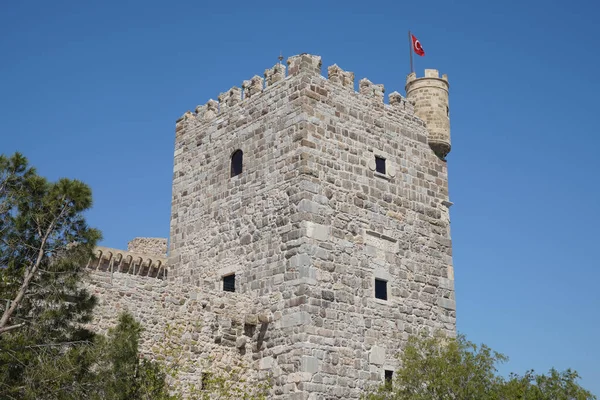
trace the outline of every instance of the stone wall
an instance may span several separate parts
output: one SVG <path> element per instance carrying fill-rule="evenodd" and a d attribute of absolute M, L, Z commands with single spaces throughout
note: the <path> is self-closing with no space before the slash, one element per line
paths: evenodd
<path fill-rule="evenodd" d="M 305 375 L 296 388 L 318 396 L 357 397 L 368 381 L 383 381 L 384 371 L 397 369 L 395 356 L 409 335 L 422 331 L 441 330 L 450 335 L 455 335 L 455 304 L 449 220 L 447 174 L 446 164 L 433 153 L 427 144 L 427 132 L 422 121 L 406 110 L 400 100 L 388 106 L 383 103 L 383 87 L 363 80 L 360 94 L 313 74 L 306 84 L 303 95 L 306 103 L 302 105 L 308 119 L 301 125 L 303 134 L 301 154 L 303 173 L 297 187 L 296 216 L 301 222 L 301 234 L 307 239 L 300 248 L 308 275 L 315 278 L 304 291 L 305 303 L 312 322 L 303 329 L 306 334 L 302 357 L 311 361 Z M 387 281 L 388 297 L 386 301 L 375 298 L 374 282 L 376 278 Z M 385 159 L 386 173 L 376 173 L 375 156 Z"/>
<path fill-rule="evenodd" d="M 446 164 L 429 148 L 425 123 L 415 115 L 413 105 L 397 93 L 391 93 L 389 104 L 384 104 L 384 87 L 362 78 L 358 93 L 354 91 L 354 75 L 335 65 L 328 68 L 329 80 L 321 77 L 321 57 L 303 54 L 288 59 L 288 76 L 283 78 L 280 64 L 265 72 L 267 87 L 258 75 L 243 83 L 243 90 L 234 88 L 183 116 L 176 124 L 176 132 L 170 260 L 172 282 L 219 291 L 223 276 L 236 273 L 236 291 L 250 296 L 263 312 L 272 312 L 273 320 L 255 357 L 261 360 L 258 367 L 275 371 L 274 396 L 286 398 L 356 398 L 367 384 L 382 381 L 384 370 L 396 368 L 395 355 L 411 332 L 440 329 L 452 335 L 455 331 L 455 310 L 449 220 Z M 244 152 L 243 173 L 230 178 L 230 157 L 238 148 Z M 389 294 L 387 301 L 374 298 L 374 279 L 386 280 Z M 385 159 L 386 173 L 376 173 L 375 156 Z"/>
<path fill-rule="evenodd" d="M 167 238 L 143 238 L 139 237 L 134 239 L 128 243 L 128 250 L 129 252 L 160 256 L 165 257 L 167 253 Z"/>
<path fill-rule="evenodd" d="M 258 361 L 253 355 L 262 330 L 266 329 L 269 320 L 256 312 L 257 304 L 245 295 L 234 293 L 223 296 L 222 292 L 202 291 L 188 285 L 175 285 L 164 279 L 124 272 L 110 271 L 106 257 L 90 262 L 86 286 L 99 300 L 91 326 L 98 332 L 105 333 L 108 328 L 115 326 L 119 314 L 127 310 L 144 326 L 139 348 L 145 357 L 178 362 L 181 366 L 177 381 L 185 393 L 190 384 L 201 388 L 202 373 L 223 370 L 237 364 L 246 369 L 249 381 L 257 380 Z M 104 248 L 104 252 L 111 250 L 116 254 L 123 254 L 125 260 L 131 254 L 118 250 Z"/>

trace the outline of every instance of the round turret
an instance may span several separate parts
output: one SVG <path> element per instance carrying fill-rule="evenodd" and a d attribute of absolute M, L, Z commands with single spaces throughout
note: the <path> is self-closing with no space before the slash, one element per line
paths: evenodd
<path fill-rule="evenodd" d="M 447 75 L 442 75 L 442 78 L 439 77 L 439 71 L 432 69 L 425 69 L 425 77 L 421 78 L 417 78 L 414 72 L 408 75 L 406 86 L 406 95 L 408 100 L 414 105 L 415 115 L 427 123 L 428 135 L 428 143 L 437 156 L 443 160 L 450 151 L 451 147 L 450 134 L 449 111 L 449 85 Z"/>

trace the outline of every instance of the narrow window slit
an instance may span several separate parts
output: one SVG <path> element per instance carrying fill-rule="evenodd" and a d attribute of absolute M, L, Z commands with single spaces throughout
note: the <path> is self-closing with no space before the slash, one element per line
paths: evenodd
<path fill-rule="evenodd" d="M 375 298 L 383 300 L 387 300 L 387 281 L 380 279 L 375 279 Z"/>
<path fill-rule="evenodd" d="M 386 389 L 390 390 L 392 389 L 393 375 L 393 371 L 391 370 L 385 370 L 384 373 L 385 385 Z"/>
<path fill-rule="evenodd" d="M 230 176 L 233 177 L 238 175 L 242 173 L 243 171 L 243 154 L 242 150 L 237 149 L 232 155 L 231 158 L 231 171 Z"/>
<path fill-rule="evenodd" d="M 385 159 L 381 157 L 375 156 L 376 166 L 376 172 L 383 174 L 386 174 L 386 161 Z"/>
<path fill-rule="evenodd" d="M 223 291 L 234 292 L 235 292 L 235 274 L 231 274 L 233 275 L 228 275 L 223 277 Z"/>

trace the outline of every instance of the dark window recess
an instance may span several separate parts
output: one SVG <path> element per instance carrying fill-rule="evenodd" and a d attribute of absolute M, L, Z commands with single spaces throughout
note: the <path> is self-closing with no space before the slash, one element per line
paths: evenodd
<path fill-rule="evenodd" d="M 231 274 L 233 275 L 224 276 L 223 279 L 223 290 L 226 291 L 231 292 L 235 292 L 235 274 Z"/>
<path fill-rule="evenodd" d="M 387 300 L 387 281 L 379 279 L 375 279 L 375 297 L 379 299 L 386 300 Z"/>
<path fill-rule="evenodd" d="M 256 329 L 256 325 L 246 324 L 244 324 L 244 335 L 249 337 L 253 337 L 254 334 Z"/>
<path fill-rule="evenodd" d="M 237 150 L 232 154 L 231 161 L 231 177 L 233 177 L 238 175 L 242 173 L 243 169 L 243 154 L 242 150 Z"/>
<path fill-rule="evenodd" d="M 377 156 L 375 157 L 376 165 L 376 172 L 383 174 L 387 173 L 386 172 L 386 163 L 385 165 L 386 160 L 383 158 Z"/>
<path fill-rule="evenodd" d="M 393 371 L 389 370 L 385 370 L 384 374 L 385 382 L 385 386 L 388 390 L 392 388 L 393 376 Z"/>
<path fill-rule="evenodd" d="M 206 372 L 202 372 L 201 381 L 201 389 L 204 390 L 208 390 L 210 385 L 210 373 Z"/>

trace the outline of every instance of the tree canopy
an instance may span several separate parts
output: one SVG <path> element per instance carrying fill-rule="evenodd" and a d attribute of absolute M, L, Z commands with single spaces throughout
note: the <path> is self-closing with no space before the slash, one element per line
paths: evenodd
<path fill-rule="evenodd" d="M 364 396 L 369 400 L 395 399 L 400 400 L 579 400 L 588 400 L 597 399 L 594 395 L 580 386 L 577 382 L 579 375 L 571 369 L 562 372 L 552 369 L 547 374 L 537 374 L 529 370 L 525 375 L 511 374 L 506 378 L 500 375 L 497 370 L 498 363 L 506 362 L 508 358 L 485 345 L 478 346 L 467 340 L 464 335 L 459 335 L 455 338 L 448 338 L 441 335 L 430 337 L 411 336 L 400 358 L 401 368 L 395 372 L 391 382 L 387 382 Z"/>

